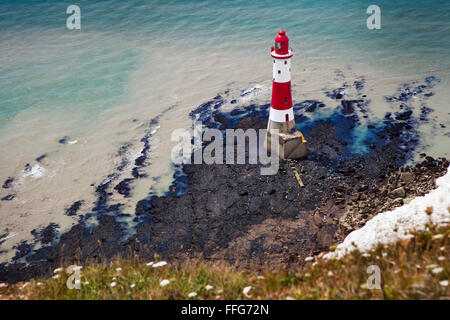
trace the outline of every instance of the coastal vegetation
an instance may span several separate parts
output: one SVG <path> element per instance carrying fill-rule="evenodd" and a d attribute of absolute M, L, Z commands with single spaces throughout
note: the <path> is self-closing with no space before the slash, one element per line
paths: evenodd
<path fill-rule="evenodd" d="M 410 236 L 388 245 L 380 245 L 367 252 L 353 251 L 340 259 L 324 259 L 323 253 L 298 262 L 300 267 L 289 270 L 241 269 L 222 262 L 210 263 L 200 260 L 191 260 L 180 262 L 164 262 L 157 256 L 150 262 L 123 260 L 119 259 L 109 264 L 101 264 L 81 266 L 79 282 L 62 267 L 55 270 L 53 277 L 46 279 L 38 279 L 12 284 L 0 283 L 0 299 L 284 299 L 450 299 L 450 292 L 448 286 L 450 271 L 449 255 L 450 245 L 450 229 L 448 225 L 436 226 L 430 224 L 424 230 L 413 232 Z M 368 266 L 377 266 L 381 272 L 379 289 L 371 287 Z M 80 289 L 70 289 L 67 285 L 68 279 L 72 286 L 79 284 Z M 330 252 L 336 248 L 331 246 Z"/>

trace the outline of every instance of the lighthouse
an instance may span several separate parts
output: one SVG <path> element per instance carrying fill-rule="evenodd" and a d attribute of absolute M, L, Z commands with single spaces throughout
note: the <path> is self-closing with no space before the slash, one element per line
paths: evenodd
<path fill-rule="evenodd" d="M 273 61 L 273 75 L 272 94 L 267 132 L 265 143 L 266 150 L 270 150 L 273 139 L 279 139 L 279 147 L 278 154 L 281 159 L 296 159 L 305 157 L 307 154 L 307 142 L 300 131 L 296 129 L 292 102 L 291 85 L 291 59 L 293 55 L 293 51 L 289 46 L 289 39 L 284 30 L 280 30 L 275 39 L 275 44 L 271 49 L 270 55 Z"/>

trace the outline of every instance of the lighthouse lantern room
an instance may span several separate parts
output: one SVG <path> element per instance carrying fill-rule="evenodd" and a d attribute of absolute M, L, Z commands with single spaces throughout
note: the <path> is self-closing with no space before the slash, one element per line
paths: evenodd
<path fill-rule="evenodd" d="M 271 142 L 274 138 L 279 140 L 279 148 L 278 152 L 281 159 L 293 159 L 302 158 L 307 155 L 306 142 L 301 132 L 296 129 L 292 102 L 291 85 L 291 59 L 293 55 L 292 49 L 289 46 L 289 39 L 284 30 L 280 30 L 275 39 L 275 44 L 271 49 L 271 55 L 273 62 L 272 96 L 265 145 L 267 150 L 270 150 Z"/>

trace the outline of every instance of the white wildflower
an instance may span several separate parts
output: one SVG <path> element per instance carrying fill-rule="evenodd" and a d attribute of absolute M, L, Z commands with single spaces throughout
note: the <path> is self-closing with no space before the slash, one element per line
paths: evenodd
<path fill-rule="evenodd" d="M 331 277 L 334 275 L 332 271 L 330 271 L 332 270 L 328 271 L 328 276 Z"/>
<path fill-rule="evenodd" d="M 243 294 L 248 298 L 252 297 L 251 296 L 250 294 L 249 296 L 249 293 L 252 288 L 251 286 L 246 286 L 248 287 L 243 288 Z"/>
<path fill-rule="evenodd" d="M 160 262 L 153 264 L 153 266 L 151 267 L 155 268 L 164 266 L 168 263 L 165 261 L 160 261 Z"/>
<path fill-rule="evenodd" d="M 440 261 L 445 261 L 446 258 L 443 256 L 439 256 L 438 259 Z"/>
<path fill-rule="evenodd" d="M 117 284 L 116 282 L 111 282 L 110 285 L 111 288 L 115 287 Z"/>
<path fill-rule="evenodd" d="M 6 283 L 0 283 L 0 288 L 4 288 L 8 286 Z"/>
<path fill-rule="evenodd" d="M 19 289 L 22 290 L 30 284 L 31 283 L 27 282 L 23 284 Z"/>
<path fill-rule="evenodd" d="M 62 268 L 58 268 L 54 270 L 54 273 L 58 273 L 62 271 Z"/>
<path fill-rule="evenodd" d="M 153 262 L 149 262 L 145 265 L 147 266 L 151 266 L 155 263 Z"/>
<path fill-rule="evenodd" d="M 115 270 L 118 272 L 122 271 L 122 268 L 120 267 L 116 268 Z"/>
<path fill-rule="evenodd" d="M 444 269 L 441 267 L 437 267 L 439 268 L 434 268 L 432 271 L 433 274 L 437 274 L 441 273 Z"/>
<path fill-rule="evenodd" d="M 161 281 L 160 284 L 161 287 L 167 286 L 170 282 L 170 280 L 165 279 Z"/>
<path fill-rule="evenodd" d="M 426 268 L 429 269 L 433 269 L 438 267 L 438 265 L 434 264 L 429 264 L 431 265 L 427 265 Z"/>
<path fill-rule="evenodd" d="M 206 285 L 205 288 L 206 291 L 208 291 L 214 288 L 212 287 L 214 286 L 208 285 Z"/>
<path fill-rule="evenodd" d="M 133 284 L 130 285 L 130 288 L 133 288 L 137 285 L 133 283 Z"/>
<path fill-rule="evenodd" d="M 436 239 L 434 240 L 438 239 L 442 239 L 444 235 L 442 234 L 435 234 L 437 235 L 433 235 L 433 239 Z"/>
<path fill-rule="evenodd" d="M 293 297 L 289 296 L 288 296 L 284 299 L 287 300 L 295 300 Z"/>
<path fill-rule="evenodd" d="M 314 258 L 312 257 L 307 257 L 307 259 L 306 257 L 304 261 L 306 262 L 310 262 L 314 260 Z"/>
<path fill-rule="evenodd" d="M 58 274 L 55 275 L 51 278 L 56 279 L 57 279 L 61 276 Z"/>
<path fill-rule="evenodd" d="M 447 281 L 449 280 L 443 280 L 439 282 L 440 285 L 444 287 L 447 287 L 449 282 Z"/>
<path fill-rule="evenodd" d="M 198 295 L 197 294 L 196 292 L 192 292 L 188 294 L 189 299 L 190 298 L 192 298 Z"/>

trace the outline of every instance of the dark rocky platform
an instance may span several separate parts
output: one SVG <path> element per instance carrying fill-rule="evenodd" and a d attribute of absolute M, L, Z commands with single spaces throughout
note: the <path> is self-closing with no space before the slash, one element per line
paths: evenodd
<path fill-rule="evenodd" d="M 426 99 L 431 90 L 434 79 L 428 79 L 411 92 L 410 86 L 403 86 L 398 95 L 386 98 L 393 104 L 393 113 L 387 113 L 384 119 L 372 119 L 366 124 L 367 130 L 362 143 L 357 142 L 356 129 L 362 126 L 362 118 L 370 119 L 368 112 L 370 102 L 363 93 L 364 81 L 355 82 L 352 86 L 359 92 L 357 97 L 346 97 L 344 90 L 349 84 L 326 93 L 330 100 L 331 110 L 327 116 L 317 116 L 317 112 L 329 107 L 323 101 L 306 100 L 294 105 L 297 124 L 308 140 L 308 159 L 292 162 L 305 184 L 304 189 L 299 186 L 289 165 L 282 161 L 277 175 L 261 176 L 259 165 L 186 164 L 175 168 L 175 181 L 167 194 L 162 197 L 151 196 L 138 202 L 134 219 L 137 224 L 132 235 L 123 223 L 120 204 L 110 205 L 109 198 L 113 191 L 127 197 L 132 193 L 133 180 L 141 178 L 140 168 L 145 166 L 149 148 L 149 135 L 144 136 L 142 154 L 136 161 L 132 170 L 133 178 L 118 181 L 118 173 L 126 167 L 124 163 L 95 188 L 97 197 L 90 214 L 80 216 L 79 223 L 58 237 L 56 224 L 35 232 L 36 240 L 49 245 L 33 251 L 33 244 L 23 243 L 18 247 L 14 263 L 0 265 L 0 281 L 14 282 L 38 276 L 48 276 L 61 264 L 111 261 L 116 257 L 152 259 L 155 254 L 172 261 L 200 257 L 206 260 L 225 260 L 240 267 L 281 268 L 299 267 L 307 256 L 321 252 L 340 241 L 351 231 L 360 227 L 375 214 L 403 204 L 407 199 L 424 194 L 435 187 L 435 179 L 445 173 L 449 164 L 446 159 L 434 159 L 423 154 L 424 161 L 413 166 L 406 166 L 420 140 L 417 129 L 421 122 L 405 103 L 413 92 L 421 99 Z M 229 128 L 266 128 L 269 104 L 238 107 L 229 112 L 223 112 L 224 97 L 219 95 L 192 111 L 191 116 L 202 120 L 205 126 L 223 130 Z M 76 215 L 84 200 L 80 200 L 67 208 L 67 215 Z M 87 219 L 93 215 L 99 219 L 99 226 L 88 226 Z M 158 123 L 158 118 L 149 122 L 149 130 Z M 119 149 L 119 156 L 130 146 L 124 145 Z"/>

